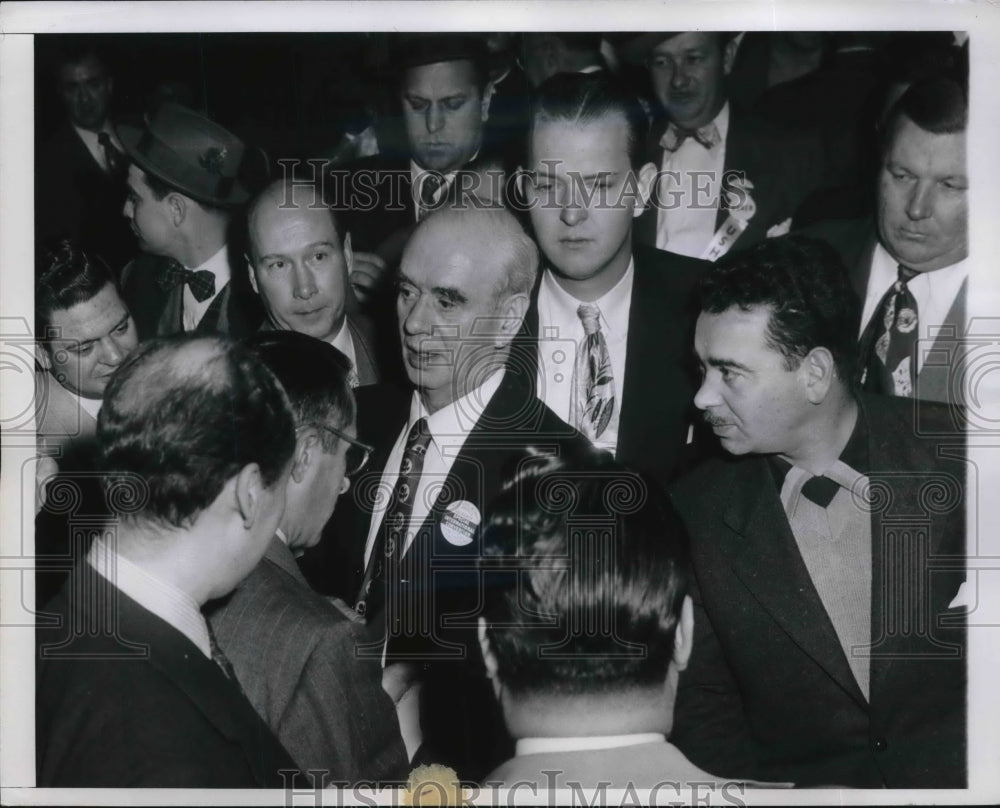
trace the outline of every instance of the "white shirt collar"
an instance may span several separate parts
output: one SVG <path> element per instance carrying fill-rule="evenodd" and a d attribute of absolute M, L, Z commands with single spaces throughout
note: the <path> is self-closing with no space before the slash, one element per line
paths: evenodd
<path fill-rule="evenodd" d="M 444 452 L 444 447 L 451 444 L 443 439 L 460 435 L 465 436 L 479 420 L 485 408 L 499 387 L 505 372 L 501 367 L 482 384 L 462 397 L 432 414 L 428 414 L 416 390 L 413 394 L 407 426 L 407 433 L 421 417 L 427 418 L 428 428 L 439 451 Z"/>
<path fill-rule="evenodd" d="M 118 553 L 101 538 L 96 538 L 88 554 L 88 563 L 119 590 L 143 607 L 166 622 L 189 639 L 207 658 L 211 658 L 211 646 L 205 620 L 196 602 L 190 596 L 171 584 L 151 574 L 133 562 Z"/>
<path fill-rule="evenodd" d="M 725 144 L 728 133 L 728 129 L 730 118 L 730 106 L 728 101 L 726 101 L 715 118 L 713 120 L 719 133 L 721 143 Z"/>
<path fill-rule="evenodd" d="M 216 292 L 224 285 L 229 282 L 231 273 L 228 258 L 227 245 L 224 244 L 219 250 L 199 266 L 192 268 L 192 271 L 199 271 L 206 270 L 210 272 L 216 277 Z"/>
<path fill-rule="evenodd" d="M 356 371 L 357 366 L 356 355 L 352 337 L 346 315 L 343 322 L 337 334 L 328 342 L 334 347 L 341 351 L 350 361 L 352 369 Z"/>
<path fill-rule="evenodd" d="M 601 327 L 608 339 L 615 334 L 614 323 L 622 323 L 627 330 L 628 314 L 631 302 L 634 273 L 634 258 L 630 258 L 629 264 L 621 279 L 601 297 L 593 302 L 601 312 Z M 579 320 L 577 309 L 584 302 L 575 298 L 560 285 L 550 269 L 545 269 L 542 280 L 545 294 L 552 307 L 553 318 L 563 322 Z M 624 311 L 624 319 L 617 315 Z"/>
<path fill-rule="evenodd" d="M 87 398 L 79 395 L 71 391 L 67 390 L 70 396 L 77 401 L 79 407 L 91 415 L 96 421 L 103 403 L 103 398 Z"/>
<path fill-rule="evenodd" d="M 636 733 L 621 735 L 597 736 L 526 738 L 519 739 L 516 743 L 515 755 L 519 756 L 532 754 L 617 748 L 652 743 L 666 743 L 665 735 L 661 733 Z"/>

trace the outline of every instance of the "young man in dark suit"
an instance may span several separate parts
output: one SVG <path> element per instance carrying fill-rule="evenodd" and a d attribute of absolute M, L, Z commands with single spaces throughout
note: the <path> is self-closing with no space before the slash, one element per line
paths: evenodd
<path fill-rule="evenodd" d="M 382 670 L 377 660 L 355 658 L 361 621 L 351 606 L 311 591 L 294 558 L 318 542 L 340 496 L 349 488 L 349 476 L 362 471 L 370 448 L 356 440 L 354 400 L 348 382 L 351 367 L 345 357 L 326 342 L 288 330 L 255 334 L 247 344 L 275 375 L 289 397 L 295 417 L 296 444 L 291 473 L 287 481 L 285 511 L 260 563 L 231 595 L 206 607 L 207 616 L 249 699 L 292 756 L 301 771 L 311 771 L 315 784 L 404 781 L 409 769 L 394 705 L 382 687 Z"/>
<path fill-rule="evenodd" d="M 535 384 L 538 395 L 555 413 L 619 459 L 655 474 L 661 482 L 669 481 L 686 460 L 690 450 L 694 380 L 689 363 L 691 329 L 693 325 L 692 291 L 698 275 L 710 267 L 707 263 L 632 243 L 633 220 L 643 211 L 656 170 L 640 155 L 648 121 L 637 99 L 605 74 L 564 73 L 551 77 L 538 88 L 532 112 L 525 200 L 545 265 L 534 291 L 514 356 Z"/>
<path fill-rule="evenodd" d="M 537 270 L 537 249 L 509 211 L 468 207 L 436 211 L 421 221 L 403 255 L 396 306 L 408 386 L 380 385 L 358 389 L 359 437 L 374 446 L 371 471 L 357 480 L 350 499 L 334 518 L 336 528 L 306 564 L 314 586 L 351 598 L 371 629 L 371 642 L 363 652 L 385 662 L 385 687 L 397 700 L 402 732 L 412 757 L 424 743 L 418 759 L 452 765 L 462 777 L 478 779 L 504 757 L 502 724 L 475 650 L 474 612 L 481 590 L 475 564 L 483 549 L 479 528 L 486 505 L 530 444 L 552 453 L 589 450 L 585 441 L 533 396 L 532 385 L 520 369 L 506 367 L 511 342 L 520 327 Z"/>
<path fill-rule="evenodd" d="M 241 255 L 233 243 L 231 227 L 234 211 L 250 197 L 240 180 L 245 145 L 227 130 L 192 109 L 170 102 L 161 104 L 142 128 L 119 126 L 121 138 L 130 161 L 127 177 L 128 193 L 123 211 L 143 253 L 126 266 L 122 276 L 123 293 L 143 338 L 193 332 L 228 334 L 238 338 L 256 330 L 262 318 L 261 306 L 241 273 L 232 273 Z"/>
<path fill-rule="evenodd" d="M 256 566 L 279 526 L 296 436 L 287 398 L 272 374 L 254 357 L 219 336 L 181 340 L 154 340 L 138 348 L 110 382 L 98 424 L 99 463 L 109 506 L 118 518 L 104 527 L 60 594 L 42 612 L 49 620 L 37 627 L 36 704 L 37 785 L 87 787 L 283 787 L 282 770 L 295 771 L 294 763 L 248 701 L 200 610 L 204 603 L 227 594 Z"/>
<path fill-rule="evenodd" d="M 694 401 L 731 458 L 713 460 L 677 483 L 671 494 L 690 532 L 696 584 L 694 652 L 678 692 L 674 742 L 697 764 L 725 776 L 790 781 L 800 786 L 963 788 L 966 782 L 966 613 L 971 605 L 965 582 L 965 444 L 948 407 L 856 392 L 856 303 L 834 250 L 818 240 L 785 236 L 733 256 L 704 278 L 694 345 L 704 377 Z"/>

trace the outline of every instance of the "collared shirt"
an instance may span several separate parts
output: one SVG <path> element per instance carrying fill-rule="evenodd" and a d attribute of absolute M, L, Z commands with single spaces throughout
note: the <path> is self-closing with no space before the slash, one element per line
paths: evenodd
<path fill-rule="evenodd" d="M 538 297 L 539 326 L 538 335 L 538 397 L 563 420 L 569 423 L 575 381 L 573 376 L 577 346 L 585 339 L 585 330 L 576 309 L 582 304 L 560 286 L 550 270 L 546 269 L 543 274 Z M 634 260 L 631 260 L 625 274 L 614 287 L 594 302 L 600 310 L 600 325 L 610 354 L 615 393 L 615 408 L 608 426 L 594 445 L 600 448 L 616 452 L 624 385 L 629 321 L 634 279 Z"/>
<path fill-rule="evenodd" d="M 427 494 L 441 485 L 449 473 L 471 430 L 479 420 L 485 408 L 499 387 L 504 375 L 504 370 L 498 370 L 477 388 L 456 401 L 429 416 L 417 392 L 413 392 L 408 420 L 401 432 L 388 458 L 375 499 L 374 507 L 365 550 L 365 565 L 369 561 L 385 512 L 398 479 L 407 437 L 414 424 L 426 416 L 431 438 L 425 456 L 421 475 L 413 500 L 414 504 L 407 530 L 402 555 L 409 549 L 417 532 L 429 514 L 434 500 Z"/>
<path fill-rule="evenodd" d="M 124 148 L 108 120 L 100 132 L 95 132 L 72 125 L 74 129 L 85 145 L 93 158 L 105 173 L 109 173 L 110 169 L 107 163 L 105 152 L 99 141 L 99 134 L 104 133 L 108 134 L 112 143 L 118 152 L 124 157 Z"/>
<path fill-rule="evenodd" d="M 701 257 L 714 235 L 725 161 L 726 143 L 730 113 L 727 101 L 713 121 L 719 133 L 719 143 L 709 150 L 691 137 L 687 138 L 675 152 L 664 151 L 658 188 L 660 207 L 657 214 L 656 248 L 692 257 Z"/>
<path fill-rule="evenodd" d="M 415 161 L 411 160 L 410 165 L 411 187 L 414 202 L 415 220 L 419 220 L 421 213 L 421 194 L 424 177 L 432 173 L 440 173 L 429 171 L 419 166 Z M 434 194 L 434 205 L 439 205 L 451 186 L 458 170 L 440 175 L 444 181 Z"/>
<path fill-rule="evenodd" d="M 99 398 L 93 399 L 80 396 L 72 392 L 67 390 L 71 397 L 77 401 L 79 407 L 91 415 L 96 421 L 103 403 L 103 398 Z"/>
<path fill-rule="evenodd" d="M 956 300 L 962 285 L 969 275 L 968 257 L 947 267 L 920 273 L 906 283 L 917 304 L 920 340 L 933 340 Z M 879 305 L 888 290 L 897 280 L 899 262 L 895 260 L 881 244 L 877 243 L 872 260 L 862 317 L 861 335 L 876 312 Z M 923 365 L 924 350 L 917 350 L 917 366 L 918 374 Z"/>
<path fill-rule="evenodd" d="M 207 658 L 212 659 L 211 648 L 206 622 L 196 602 L 188 595 L 171 584 L 153 575 L 118 553 L 101 538 L 96 538 L 88 554 L 87 561 L 100 574 L 122 592 L 147 610 L 166 622 L 190 640 Z"/>
<path fill-rule="evenodd" d="M 223 245 L 220 250 L 201 265 L 191 269 L 196 272 L 206 270 L 212 273 L 215 278 L 215 294 L 203 301 L 197 301 L 187 284 L 183 284 L 183 325 L 185 333 L 195 330 L 198 324 L 220 292 L 230 280 L 231 274 L 228 258 L 227 246 Z"/>
<path fill-rule="evenodd" d="M 550 737 L 535 737 L 523 738 L 516 741 L 515 755 L 519 756 L 532 754 L 618 748 L 653 743 L 666 743 L 666 736 L 661 733 L 637 733 L 633 734 L 602 736 Z"/>
<path fill-rule="evenodd" d="M 349 380 L 352 388 L 358 386 L 359 382 L 356 354 L 353 339 L 346 317 L 345 317 L 341 327 L 337 333 L 329 342 L 333 347 L 338 349 L 347 357 L 351 364 L 351 371 L 349 375 Z"/>

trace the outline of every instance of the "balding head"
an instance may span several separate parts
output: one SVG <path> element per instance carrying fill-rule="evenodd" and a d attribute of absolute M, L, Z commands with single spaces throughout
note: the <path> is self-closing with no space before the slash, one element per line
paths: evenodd
<path fill-rule="evenodd" d="M 250 252 L 248 266 L 251 285 L 258 294 L 272 326 L 277 329 L 295 331 L 327 341 L 333 340 L 344 325 L 347 285 L 353 258 L 348 237 L 342 241 L 333 211 L 324 203 L 319 189 L 313 185 L 280 180 L 266 187 L 251 204 L 248 213 Z"/>

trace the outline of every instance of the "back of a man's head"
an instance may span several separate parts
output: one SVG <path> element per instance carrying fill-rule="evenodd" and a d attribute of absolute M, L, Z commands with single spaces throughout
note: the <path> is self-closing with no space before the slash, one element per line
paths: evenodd
<path fill-rule="evenodd" d="M 294 424 L 286 395 L 272 373 L 245 348 L 222 336 L 162 338 L 143 343 L 123 364 L 108 385 L 97 428 L 100 469 L 105 473 L 110 506 L 122 516 L 168 528 L 187 528 L 215 500 L 227 482 L 250 464 L 258 465 L 263 486 L 270 487 L 281 478 L 295 447 Z"/>
<path fill-rule="evenodd" d="M 524 465 L 486 512 L 484 542 L 488 553 L 483 569 L 503 569 L 510 575 L 492 589 L 486 615 L 487 635 L 497 662 L 497 675 L 504 688 L 517 695 L 562 696 L 600 696 L 648 687 L 662 688 L 675 653 L 675 639 L 689 582 L 687 535 L 678 515 L 656 486 L 603 453 L 575 461 L 541 458 Z"/>
<path fill-rule="evenodd" d="M 837 253 L 826 243 L 805 236 L 788 236 L 767 240 L 749 249 L 732 254 L 719 262 L 701 279 L 700 291 L 701 311 L 717 315 L 734 307 L 746 312 L 761 307 L 770 310 L 768 333 L 770 347 L 784 355 L 787 369 L 793 369 L 815 347 L 825 347 L 831 351 L 840 379 L 849 387 L 853 382 L 857 360 L 856 344 L 860 312 L 844 268 Z"/>

